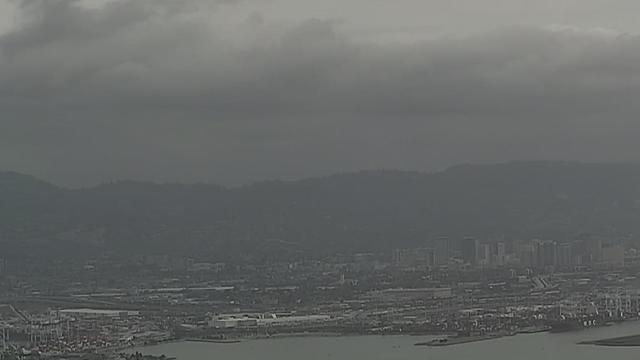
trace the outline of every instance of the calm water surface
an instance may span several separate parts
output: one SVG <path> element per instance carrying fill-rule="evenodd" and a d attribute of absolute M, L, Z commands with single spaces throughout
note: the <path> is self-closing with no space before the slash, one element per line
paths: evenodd
<path fill-rule="evenodd" d="M 415 347 L 414 343 L 430 339 L 426 337 L 396 336 L 315 337 L 270 339 L 266 340 L 250 340 L 234 344 L 195 343 L 191 342 L 171 343 L 137 349 L 146 354 L 174 356 L 181 360 L 206 360 L 210 359 L 233 360 L 259 359 L 264 360 L 312 360 L 316 359 L 355 360 L 363 359 L 372 360 L 411 360 L 415 359 L 444 360 L 472 359 L 477 360 L 570 360 L 574 359 L 587 360 L 640 360 L 640 347 L 615 348 L 575 344 L 580 341 L 628 335 L 640 334 L 640 322 L 631 322 L 614 326 L 571 333 L 556 334 L 544 333 L 508 337 L 495 340 L 439 348 L 425 347 Z"/>

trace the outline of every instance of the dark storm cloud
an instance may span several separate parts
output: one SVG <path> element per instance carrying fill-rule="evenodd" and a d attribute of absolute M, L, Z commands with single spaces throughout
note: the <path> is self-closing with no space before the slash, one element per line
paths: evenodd
<path fill-rule="evenodd" d="M 254 13 L 246 23 L 233 25 L 217 22 L 230 1 L 121 0 L 100 7 L 85 7 L 72 0 L 21 1 L 24 17 L 21 26 L 0 37 L 0 104 L 3 108 L 0 165 L 74 184 L 124 177 L 177 180 L 250 181 L 263 178 L 313 175 L 340 170 L 388 167 L 431 169 L 459 162 L 543 158 L 591 160 L 639 160 L 635 138 L 640 126 L 635 120 L 640 81 L 640 41 L 638 37 L 601 29 L 514 27 L 468 36 L 449 37 L 410 43 L 356 42 L 339 22 L 311 19 L 292 24 L 273 23 Z"/>

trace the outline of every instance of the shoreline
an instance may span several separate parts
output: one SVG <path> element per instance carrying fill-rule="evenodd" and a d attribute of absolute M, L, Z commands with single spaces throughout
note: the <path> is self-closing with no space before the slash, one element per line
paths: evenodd
<path fill-rule="evenodd" d="M 630 336 L 625 336 L 609 338 L 596 340 L 592 340 L 579 342 L 576 344 L 583 345 L 591 345 L 609 347 L 636 347 L 640 346 L 640 335 L 628 335 Z"/>
<path fill-rule="evenodd" d="M 263 335 L 225 339 L 188 338 L 167 340 L 152 344 L 137 345 L 129 347 L 125 350 L 140 349 L 160 345 L 172 343 L 184 343 L 188 342 L 217 344 L 224 345 L 229 345 L 252 341 L 285 339 L 298 338 L 324 338 L 328 337 L 335 338 L 360 337 L 393 337 L 398 336 L 415 338 L 418 337 L 428 337 L 428 340 L 415 343 L 414 346 L 448 346 L 474 342 L 493 340 L 505 337 L 509 337 L 521 335 L 528 335 L 544 331 L 536 331 L 534 332 L 514 332 L 498 334 L 491 334 L 457 338 L 453 337 L 449 337 L 449 342 L 436 345 L 431 344 L 436 340 L 436 336 L 450 336 L 453 334 L 411 334 L 407 333 L 391 334 L 360 334 L 329 332 L 316 332 L 282 333 L 270 335 Z"/>
<path fill-rule="evenodd" d="M 514 336 L 515 334 L 511 335 L 507 334 L 503 335 L 493 334 L 495 335 L 484 335 L 476 336 L 460 337 L 456 337 L 440 339 L 434 339 L 430 341 L 424 342 L 420 342 L 413 345 L 417 346 L 424 346 L 437 347 L 452 346 L 469 343 L 485 341 L 493 340 L 508 336 Z"/>

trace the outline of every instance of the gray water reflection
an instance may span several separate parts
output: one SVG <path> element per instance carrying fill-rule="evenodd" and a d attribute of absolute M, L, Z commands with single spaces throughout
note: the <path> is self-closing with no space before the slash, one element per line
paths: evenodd
<path fill-rule="evenodd" d="M 427 337 L 397 336 L 314 337 L 260 340 L 246 341 L 235 344 L 218 344 L 185 342 L 165 344 L 139 349 L 147 354 L 174 356 L 181 360 L 200 360 L 213 359 L 236 360 L 256 359 L 271 360 L 327 359 L 342 360 L 385 360 L 389 359 L 406 360 L 420 359 L 439 360 L 458 360 L 462 359 L 491 360 L 510 360 L 514 359 L 529 360 L 570 360 L 574 359 L 587 360 L 613 360 L 640 359 L 640 347 L 615 348 L 584 345 L 577 345 L 576 342 L 585 340 L 636 334 L 640 334 L 640 322 L 632 322 L 614 326 L 572 333 L 555 334 L 545 333 L 515 336 L 489 341 L 437 348 L 413 346 L 415 342 L 424 341 Z"/>

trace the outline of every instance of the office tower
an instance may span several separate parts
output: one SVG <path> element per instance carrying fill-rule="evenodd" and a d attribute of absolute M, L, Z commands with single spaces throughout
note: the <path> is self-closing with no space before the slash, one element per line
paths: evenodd
<path fill-rule="evenodd" d="M 434 256 L 434 261 L 435 265 L 444 265 L 448 264 L 450 255 L 449 246 L 449 239 L 446 237 L 440 237 L 433 242 Z"/>
<path fill-rule="evenodd" d="M 461 243 L 461 248 L 462 258 L 463 262 L 473 265 L 477 265 L 478 251 L 478 241 L 474 238 L 465 238 Z"/>

